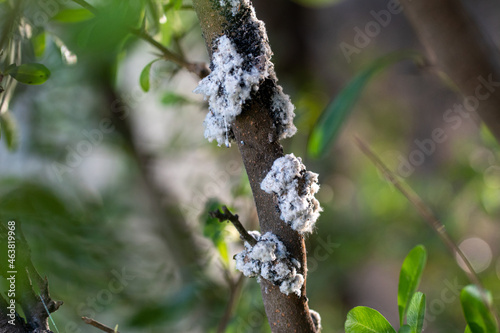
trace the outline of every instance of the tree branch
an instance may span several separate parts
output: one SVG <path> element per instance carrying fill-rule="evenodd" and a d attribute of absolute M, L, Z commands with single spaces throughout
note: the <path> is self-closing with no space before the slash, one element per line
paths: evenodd
<path fill-rule="evenodd" d="M 239 233 L 242 240 L 246 241 L 253 247 L 257 242 L 254 237 L 251 236 L 243 226 L 239 220 L 238 215 L 233 215 L 226 206 L 222 206 L 222 213 L 218 210 L 213 211 L 209 212 L 209 216 L 219 219 L 220 222 L 229 221 L 232 223 Z"/>
<path fill-rule="evenodd" d="M 292 257 L 300 261 L 301 267 L 297 273 L 306 277 L 307 269 L 306 254 L 304 238 L 281 220 L 279 212 L 276 208 L 274 196 L 265 192 L 260 188 L 260 184 L 271 168 L 275 160 L 283 156 L 283 149 L 278 140 L 277 130 L 272 116 L 270 99 L 275 88 L 277 79 L 274 73 L 270 73 L 269 77 L 261 84 L 258 91 L 252 94 L 252 98 L 244 104 L 242 112 L 231 126 L 247 172 L 255 201 L 261 229 L 261 233 L 272 232 L 283 242 Z M 305 280 L 299 298 L 296 294 L 286 295 L 280 292 L 279 287 L 264 279 L 261 279 L 261 292 L 267 316 L 272 332 L 300 332 L 307 333 L 316 331 L 309 312 Z M 214 40 L 223 35 L 229 36 L 234 39 L 238 36 L 240 45 L 247 46 L 261 45 L 268 42 L 242 27 L 241 15 L 233 16 L 229 10 L 221 8 L 220 0 L 194 0 L 193 4 L 201 25 L 208 52 L 212 58 Z M 241 1 L 243 11 L 246 1 Z"/>
<path fill-rule="evenodd" d="M 417 1 L 403 0 L 402 5 L 405 13 L 417 34 L 421 42 L 427 50 L 429 61 L 446 74 L 456 85 L 463 96 L 475 98 L 478 103 L 477 113 L 496 138 L 500 142 L 500 67 L 498 50 L 481 30 L 477 24 L 464 7 L 460 0 L 421 0 Z"/>

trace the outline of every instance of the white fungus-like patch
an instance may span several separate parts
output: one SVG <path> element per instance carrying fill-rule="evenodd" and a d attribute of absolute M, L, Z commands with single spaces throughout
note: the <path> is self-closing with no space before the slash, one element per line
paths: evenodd
<path fill-rule="evenodd" d="M 213 55 L 212 62 L 213 69 L 210 75 L 201 80 L 194 92 L 205 95 L 209 102 L 209 111 L 204 122 L 205 126 L 205 136 L 210 142 L 215 139 L 219 146 L 224 143 L 228 147 L 229 145 L 230 125 L 241 112 L 243 104 L 249 98 L 252 91 L 258 90 L 259 84 L 268 74 L 266 70 L 261 71 L 255 67 L 251 67 L 250 70 L 243 70 L 244 59 L 236 50 L 234 46 L 228 37 L 224 35 L 219 38 L 216 42 L 216 50 Z"/>
<path fill-rule="evenodd" d="M 261 277 L 280 287 L 280 291 L 285 294 L 296 293 L 299 297 L 301 294 L 301 288 L 304 282 L 304 278 L 302 274 L 298 274 L 296 270 L 300 268 L 300 263 L 296 260 L 289 257 L 289 253 L 283 243 L 279 240 L 277 236 L 269 232 L 263 235 L 255 231 L 251 231 L 250 234 L 258 241 L 253 247 L 247 242 L 245 242 L 245 250 L 239 253 L 235 256 L 236 264 L 236 269 L 240 270 L 246 277 L 257 277 L 259 282 Z"/>
<path fill-rule="evenodd" d="M 316 329 L 316 332 L 320 333 L 322 328 L 321 323 L 321 317 L 319 313 L 311 309 L 310 308 L 309 312 Z"/>
<path fill-rule="evenodd" d="M 215 40 L 211 66 L 212 72 L 200 82 L 194 92 L 205 95 L 209 102 L 209 112 L 204 120 L 205 130 L 205 137 L 211 142 L 215 139 L 220 147 L 224 143 L 228 148 L 234 137 L 231 126 L 235 119 L 242 111 L 243 105 L 251 98 L 251 94 L 258 91 L 260 86 L 265 79 L 271 78 L 274 84 L 271 92 L 270 109 L 279 139 L 283 139 L 293 136 L 296 131 L 293 121 L 295 108 L 287 95 L 283 93 L 281 86 L 277 85 L 274 70 L 274 66 L 271 61 L 272 52 L 270 48 L 264 23 L 256 18 L 254 7 L 246 0 L 219 0 L 220 7 L 229 7 L 233 16 L 242 11 L 244 18 L 241 28 L 246 32 L 245 38 L 253 33 L 258 40 L 253 49 L 241 51 L 248 54 L 240 54 L 232 39 L 224 35 Z M 247 45 L 251 45 L 252 41 L 248 41 Z M 251 29 L 251 33 L 245 29 Z"/>
<path fill-rule="evenodd" d="M 313 196 L 319 191 L 318 178 L 318 174 L 306 170 L 301 158 L 296 158 L 293 154 L 289 154 L 275 160 L 271 169 L 261 183 L 261 189 L 268 193 L 272 193 L 276 194 L 282 220 L 289 224 L 293 229 L 302 234 L 312 232 L 314 225 L 322 210 L 317 199 Z"/>

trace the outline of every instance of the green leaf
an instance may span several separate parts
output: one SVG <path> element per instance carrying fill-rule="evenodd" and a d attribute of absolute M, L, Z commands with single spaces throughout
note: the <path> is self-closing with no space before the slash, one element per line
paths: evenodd
<path fill-rule="evenodd" d="M 401 326 L 398 332 L 399 333 L 413 333 L 412 328 L 408 325 L 404 325 L 402 326 Z"/>
<path fill-rule="evenodd" d="M 467 325 L 465 330 L 464 333 L 472 333 L 472 332 L 469 326 Z"/>
<path fill-rule="evenodd" d="M 371 63 L 354 77 L 338 94 L 335 99 L 331 102 L 323 112 L 311 133 L 308 144 L 308 152 L 313 157 L 318 158 L 323 156 L 333 144 L 340 131 L 341 128 L 354 106 L 367 83 L 379 73 L 391 65 L 403 60 L 410 59 L 416 61 L 421 58 L 420 54 L 412 51 L 398 51 L 377 59 Z"/>
<path fill-rule="evenodd" d="M 183 1 L 184 0 L 170 0 L 172 1 L 174 10 L 178 10 L 182 7 Z"/>
<path fill-rule="evenodd" d="M 42 32 L 38 34 L 32 38 L 32 43 L 34 51 L 35 56 L 38 58 L 42 57 L 45 51 L 46 43 L 46 35 L 45 31 L 42 31 Z"/>
<path fill-rule="evenodd" d="M 14 119 L 9 112 L 5 112 L 0 115 L 0 125 L 6 144 L 7 148 L 11 151 L 15 150 L 17 148 L 18 140 L 18 136 L 17 127 Z"/>
<path fill-rule="evenodd" d="M 393 328 L 383 315 L 382 315 L 377 311 L 371 308 L 362 306 L 358 306 L 353 309 L 348 313 L 346 322 L 345 323 L 345 333 L 396 333 L 395 329 Z"/>
<path fill-rule="evenodd" d="M 411 299 L 408 309 L 407 318 L 407 323 L 411 328 L 413 333 L 420 333 L 422 330 L 424 321 L 425 309 L 426 306 L 425 301 L 425 295 L 420 292 L 416 292 Z"/>
<path fill-rule="evenodd" d="M 486 290 L 482 291 L 476 285 L 468 285 L 461 291 L 460 298 L 465 318 L 469 328 L 472 333 L 498 333 L 498 328 L 497 323 L 493 315 L 490 310 L 492 307 L 492 297 L 490 292 Z"/>
<path fill-rule="evenodd" d="M 16 80 L 20 82 L 25 84 L 36 85 L 42 84 L 47 81 L 51 74 L 49 70 L 44 65 L 37 63 L 31 63 L 27 64 L 23 64 L 19 66 L 14 65 L 10 65 L 6 70 L 4 74 L 8 74 Z"/>
<path fill-rule="evenodd" d="M 229 254 L 227 246 L 224 235 L 225 230 L 227 223 L 221 222 L 220 223 L 218 219 L 210 217 L 208 213 L 216 210 L 221 208 L 220 202 L 213 200 L 209 200 L 206 205 L 204 212 L 202 216 L 204 224 L 203 233 L 204 236 L 211 239 L 215 247 L 219 253 L 224 263 L 229 264 Z"/>
<path fill-rule="evenodd" d="M 173 105 L 189 103 L 191 102 L 189 99 L 181 95 L 171 92 L 167 92 L 162 96 L 161 102 L 165 105 Z"/>
<path fill-rule="evenodd" d="M 427 256 L 425 248 L 421 245 L 418 245 L 409 252 L 403 263 L 400 274 L 398 289 L 398 305 L 400 325 L 403 325 L 403 321 L 411 298 L 417 289 L 420 282 L 421 276 L 426 263 Z"/>
<path fill-rule="evenodd" d="M 143 91 L 148 92 L 150 89 L 150 76 L 151 68 L 154 63 L 160 59 L 155 59 L 145 66 L 140 75 L 140 84 Z"/>
<path fill-rule="evenodd" d="M 52 19 L 54 21 L 61 23 L 74 23 L 86 21 L 94 17 L 94 14 L 87 9 L 83 8 L 78 8 L 74 9 L 65 9 L 58 12 Z"/>

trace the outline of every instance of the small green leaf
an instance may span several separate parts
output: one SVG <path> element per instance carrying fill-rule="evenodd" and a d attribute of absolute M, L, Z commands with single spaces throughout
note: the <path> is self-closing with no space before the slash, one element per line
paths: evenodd
<path fill-rule="evenodd" d="M 405 325 L 401 326 L 398 332 L 399 333 L 415 333 L 411 330 L 413 329 L 408 325 Z"/>
<path fill-rule="evenodd" d="M 150 76 L 151 68 L 154 63 L 160 59 L 155 59 L 145 66 L 140 75 L 140 84 L 143 91 L 148 92 L 150 88 Z"/>
<path fill-rule="evenodd" d="M 165 105 L 173 105 L 189 103 L 191 102 L 189 99 L 181 95 L 171 92 L 167 92 L 162 96 L 161 102 Z"/>
<path fill-rule="evenodd" d="M 346 322 L 345 323 L 345 333 L 396 333 L 395 329 L 393 328 L 383 315 L 382 315 L 377 311 L 371 308 L 362 306 L 358 306 L 353 309 L 348 313 Z"/>
<path fill-rule="evenodd" d="M 221 205 L 219 201 L 213 200 L 209 200 L 206 205 L 202 218 L 204 223 L 203 234 L 206 237 L 211 239 L 215 247 L 219 253 L 224 263 L 229 264 L 229 254 L 226 242 L 225 241 L 224 233 L 227 223 L 219 222 L 219 220 L 215 218 L 210 217 L 208 213 L 215 210 L 220 209 Z"/>
<path fill-rule="evenodd" d="M 28 64 L 23 64 L 19 66 L 11 65 L 5 70 L 5 74 L 9 75 L 19 82 L 26 84 L 35 85 L 44 84 L 50 76 L 50 71 L 44 65 L 37 63 L 30 63 Z"/>
<path fill-rule="evenodd" d="M 38 58 L 42 57 L 45 51 L 46 43 L 46 35 L 45 31 L 42 31 L 42 32 L 38 34 L 32 38 L 32 42 L 35 56 Z"/>
<path fill-rule="evenodd" d="M 465 318 L 469 328 L 472 333 L 498 333 L 498 328 L 497 323 L 493 315 L 490 310 L 492 307 L 492 297 L 490 292 L 486 290 L 482 291 L 476 285 L 468 285 L 461 291 L 460 298 Z"/>
<path fill-rule="evenodd" d="M 407 316 L 407 321 L 408 325 L 412 328 L 412 333 L 421 333 L 423 327 L 425 311 L 426 304 L 425 303 L 425 295 L 420 292 L 416 292 L 411 299 L 408 309 Z"/>
<path fill-rule="evenodd" d="M 11 151 L 16 150 L 18 141 L 17 135 L 18 135 L 17 131 L 17 127 L 14 119 L 9 112 L 5 112 L 0 115 L 0 123 L 1 131 L 3 134 L 6 144 L 7 148 Z"/>
<path fill-rule="evenodd" d="M 391 65 L 403 60 L 410 59 L 417 61 L 421 59 L 421 55 L 412 51 L 398 51 L 377 59 L 368 65 L 365 69 L 360 72 L 341 90 L 333 101 L 326 108 L 313 129 L 310 136 L 308 144 L 308 151 L 311 156 L 317 158 L 323 156 L 332 145 L 347 117 L 353 108 L 365 86 L 375 76 Z"/>
<path fill-rule="evenodd" d="M 58 12 L 52 19 L 54 21 L 61 23 L 74 23 L 86 21 L 94 17 L 94 14 L 87 9 L 83 8 L 78 8 L 74 9 L 65 9 Z"/>
<path fill-rule="evenodd" d="M 403 325 L 404 316 L 405 316 L 409 302 L 419 285 L 422 273 L 426 263 L 427 256 L 425 248 L 421 245 L 418 245 L 409 252 L 403 263 L 400 274 L 398 289 L 398 305 L 400 325 Z"/>
<path fill-rule="evenodd" d="M 465 330 L 464 333 L 472 333 L 472 332 L 469 326 L 467 325 Z"/>

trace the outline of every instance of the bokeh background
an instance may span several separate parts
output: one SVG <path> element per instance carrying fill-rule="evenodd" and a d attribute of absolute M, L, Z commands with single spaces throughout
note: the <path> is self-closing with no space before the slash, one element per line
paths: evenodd
<path fill-rule="evenodd" d="M 78 6 L 69 1 L 26 1 L 25 15 L 32 18 L 32 39 L 45 31 L 45 50 L 36 57 L 32 40 L 21 39 L 23 62 L 42 62 L 53 74 L 43 86 L 18 85 L 9 110 L 17 125 L 18 146 L 10 151 L 0 139 L 0 221 L 17 220 L 31 248 L 32 260 L 41 275 L 48 277 L 52 297 L 65 303 L 53 316 L 59 332 L 96 332 L 79 318 L 86 315 L 113 327 L 118 323 L 120 332 L 216 332 L 231 295 L 235 295 L 234 310 L 226 332 L 269 332 L 256 279 L 240 279 L 231 257 L 243 247 L 232 227 L 211 222 L 206 213 L 224 203 L 237 213 L 248 229 L 258 228 L 252 196 L 237 147 L 226 149 L 204 140 L 202 123 L 208 108 L 201 96 L 192 93 L 199 79 L 168 61 L 156 61 L 151 68 L 151 90 L 145 93 L 138 82 L 143 68 L 157 57 L 158 51 L 145 42 L 127 33 L 123 23 L 141 22 L 139 2 L 125 1 L 107 6 L 107 19 L 69 19 L 60 12 Z M 307 239 L 309 270 L 307 289 L 311 307 L 322 315 L 324 332 L 342 332 L 347 312 L 358 304 L 378 309 L 397 328 L 397 287 L 400 265 L 410 249 L 421 243 L 428 249 L 428 261 L 420 288 L 427 296 L 426 332 L 463 332 L 465 325 L 457 293 L 468 281 L 456 261 L 414 208 L 381 174 L 354 144 L 354 134 L 364 139 L 390 168 L 397 171 L 419 147 L 415 141 L 429 140 L 437 127 L 443 129 L 448 138 L 400 177 L 421 196 L 445 225 L 452 238 L 464 249 L 498 306 L 500 299 L 499 217 L 500 211 L 500 158 L 497 142 L 474 117 L 464 118 L 456 129 L 443 120 L 443 114 L 463 99 L 432 70 L 407 61 L 391 67 L 368 83 L 335 143 L 321 160 L 308 157 L 307 139 L 320 114 L 348 81 L 374 60 L 398 49 L 423 51 L 403 13 L 391 15 L 391 21 L 354 54 L 346 58 L 340 44 L 354 45 L 357 32 L 375 19 L 371 12 L 386 9 L 390 0 L 307 0 L 254 0 L 257 16 L 266 23 L 278 79 L 296 106 L 297 135 L 283 142 L 286 152 L 301 156 L 309 170 L 320 173 L 321 190 L 317 195 L 324 209 L 315 232 Z M 150 28 L 160 42 L 192 61 L 209 61 L 195 13 L 186 1 L 176 10 L 166 1 L 145 1 L 158 11 L 158 25 Z M 500 4 L 492 0 L 465 1 L 469 10 L 496 45 L 500 44 Z M 1 279 L 0 290 L 5 291 L 6 281 Z M 88 1 L 99 7 L 100 1 Z"/>

